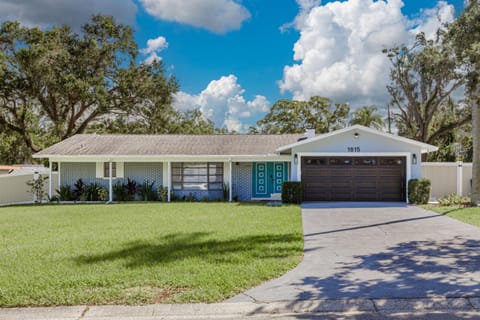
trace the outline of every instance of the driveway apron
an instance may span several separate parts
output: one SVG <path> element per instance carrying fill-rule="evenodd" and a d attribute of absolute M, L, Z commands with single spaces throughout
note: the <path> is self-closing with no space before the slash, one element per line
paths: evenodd
<path fill-rule="evenodd" d="M 253 301 L 258 302 L 290 301 L 318 299 L 370 298 L 473 297 L 480 296 L 480 229 L 436 213 L 400 203 L 307 203 L 302 206 L 302 213 L 304 236 L 304 259 L 297 267 L 284 275 L 232 298 L 227 302 Z"/>

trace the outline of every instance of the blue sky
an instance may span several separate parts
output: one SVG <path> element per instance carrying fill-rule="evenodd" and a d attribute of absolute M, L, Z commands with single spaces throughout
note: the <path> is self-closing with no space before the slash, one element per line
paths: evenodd
<path fill-rule="evenodd" d="M 0 19 L 18 19 L 26 24 L 44 26 L 67 23 L 77 27 L 94 13 L 108 14 L 134 27 L 136 41 L 144 53 L 138 58 L 143 61 L 157 57 L 163 60 L 168 72 L 176 75 L 181 87 L 175 106 L 180 109 L 199 108 L 219 126 L 238 131 L 244 131 L 262 117 L 276 100 L 284 98 L 307 99 L 313 95 L 327 96 L 336 102 L 349 102 L 353 107 L 374 104 L 384 109 L 389 100 L 384 86 L 388 84 L 388 64 L 380 49 L 397 44 L 411 42 L 416 32 L 424 31 L 427 35 L 440 25 L 439 19 L 448 21 L 463 10 L 463 0 L 436 1 L 432 0 L 388 0 L 347 0 L 339 2 L 312 0 L 68 0 L 61 1 L 41 0 L 0 0 Z"/>

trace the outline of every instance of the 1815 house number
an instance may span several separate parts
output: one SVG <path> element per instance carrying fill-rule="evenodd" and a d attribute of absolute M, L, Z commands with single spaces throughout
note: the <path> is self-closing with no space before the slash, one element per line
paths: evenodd
<path fill-rule="evenodd" d="M 347 147 L 347 152 L 360 152 L 360 147 Z"/>

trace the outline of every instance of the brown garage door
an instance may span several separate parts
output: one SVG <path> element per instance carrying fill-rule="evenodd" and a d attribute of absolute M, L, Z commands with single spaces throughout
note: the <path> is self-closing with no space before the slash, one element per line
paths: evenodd
<path fill-rule="evenodd" d="M 305 201 L 405 201 L 405 168 L 406 161 L 404 157 L 303 157 L 301 166 L 302 180 Z"/>

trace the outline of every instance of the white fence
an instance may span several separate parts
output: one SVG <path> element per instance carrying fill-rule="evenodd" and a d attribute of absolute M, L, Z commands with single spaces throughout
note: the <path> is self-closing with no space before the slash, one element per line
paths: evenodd
<path fill-rule="evenodd" d="M 20 203 L 31 203 L 35 201 L 34 194 L 30 190 L 30 186 L 27 185 L 27 182 L 32 181 L 34 177 L 33 173 L 27 173 L 29 174 L 7 175 L 0 175 L 0 205 Z M 52 189 L 54 194 L 58 186 L 57 171 L 52 174 Z M 44 185 L 44 189 L 45 195 L 48 195 L 49 182 L 47 178 Z M 41 177 L 48 177 L 48 174 L 42 174 Z"/>
<path fill-rule="evenodd" d="M 422 177 L 431 180 L 431 200 L 435 201 L 444 196 L 454 193 L 460 195 L 469 195 L 472 189 L 471 185 L 472 173 L 472 163 L 454 162 L 426 162 L 422 164 Z"/>

